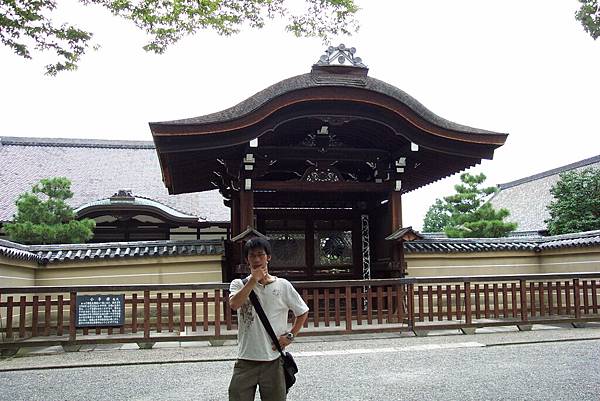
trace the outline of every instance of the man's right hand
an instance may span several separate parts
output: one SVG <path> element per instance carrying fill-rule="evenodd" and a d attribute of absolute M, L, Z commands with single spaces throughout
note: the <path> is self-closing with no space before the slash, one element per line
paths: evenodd
<path fill-rule="evenodd" d="M 266 268 L 262 267 L 259 267 L 255 268 L 251 267 L 251 275 L 257 283 L 263 280 L 266 276 L 267 272 Z"/>

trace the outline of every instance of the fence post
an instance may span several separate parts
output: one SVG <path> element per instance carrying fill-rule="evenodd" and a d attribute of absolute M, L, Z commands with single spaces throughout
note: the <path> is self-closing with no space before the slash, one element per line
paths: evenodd
<path fill-rule="evenodd" d="M 12 313 L 13 305 L 12 296 L 7 295 L 6 298 L 6 328 L 5 335 L 2 339 L 3 341 L 6 340 L 12 340 L 13 336 L 12 331 Z M 0 298 L 1 302 L 2 298 Z"/>
<path fill-rule="evenodd" d="M 69 340 L 61 345 L 65 352 L 78 352 L 82 345 L 76 345 L 76 303 L 77 291 L 70 291 L 69 308 Z"/>
<path fill-rule="evenodd" d="M 218 337 L 220 336 L 220 329 L 221 306 L 220 291 L 221 290 L 217 289 L 215 290 L 214 299 L 215 304 L 214 308 L 215 330 L 215 336 Z"/>
<path fill-rule="evenodd" d="M 36 294 L 32 298 L 32 325 L 31 336 L 33 337 L 37 337 L 38 333 L 38 327 L 39 305 L 39 301 L 38 303 L 39 298 Z"/>
<path fill-rule="evenodd" d="M 132 306 L 131 313 L 131 322 L 132 320 L 131 327 L 132 333 L 137 333 L 137 293 L 133 293 L 131 297 L 131 302 Z"/>
<path fill-rule="evenodd" d="M 149 290 L 145 290 L 144 293 L 144 339 L 149 339 L 150 337 L 150 302 L 149 297 L 150 299 L 150 294 Z"/>
<path fill-rule="evenodd" d="M 464 283 L 465 293 L 465 323 L 468 325 L 472 324 L 472 314 L 471 295 L 470 282 L 466 282 Z"/>
<path fill-rule="evenodd" d="M 144 290 L 143 295 L 144 308 L 143 317 L 143 331 L 144 329 L 143 341 L 136 342 L 140 349 L 152 349 L 155 343 L 155 342 L 150 341 L 150 290 Z M 135 303 L 137 300 L 136 295 L 138 294 L 133 294 L 134 296 L 132 300 Z M 134 310 L 136 314 L 138 309 L 132 307 L 132 315 Z"/>
<path fill-rule="evenodd" d="M 7 296 L 7 313 L 6 334 L 6 338 L 10 340 L 14 339 L 13 338 L 13 328 L 12 330 L 13 324 L 13 296 Z"/>
<path fill-rule="evenodd" d="M 414 283 L 413 285 L 412 283 L 407 285 L 408 288 L 407 293 L 407 301 L 408 323 L 408 327 L 410 330 L 414 330 L 415 322 L 414 298 Z"/>
<path fill-rule="evenodd" d="M 49 336 L 50 334 L 51 318 L 51 295 L 46 295 L 45 299 L 44 320 L 44 336 Z"/>
<path fill-rule="evenodd" d="M 574 307 L 575 309 L 575 319 L 580 319 L 581 317 L 581 303 L 580 292 L 579 279 L 574 279 L 573 282 Z M 585 325 L 583 322 L 574 322 L 572 325 L 577 328 L 582 327 Z"/>
<path fill-rule="evenodd" d="M 220 289 L 215 289 L 214 296 L 214 322 L 215 330 L 214 337 L 208 341 L 213 346 L 222 346 L 225 340 L 219 338 L 221 334 L 221 296 Z"/>
<path fill-rule="evenodd" d="M 19 337 L 22 338 L 26 337 L 26 316 L 27 296 L 23 295 L 21 295 L 19 301 Z"/>
<path fill-rule="evenodd" d="M 6 304 L 7 306 L 7 310 L 6 317 L 7 315 L 6 326 L 6 331 L 2 335 L 1 342 L 4 343 L 5 341 L 8 342 L 13 339 L 12 330 L 12 323 L 13 315 L 12 311 L 13 307 L 13 296 L 7 296 L 7 300 Z M 18 353 L 18 349 L 0 349 L 0 356 L 5 357 L 13 356 Z M 2 295 L 0 292 L 0 305 L 1 303 Z M 0 312 L 0 324 L 2 314 Z M 1 323 L 0 327 L 2 327 Z"/>
<path fill-rule="evenodd" d="M 397 305 L 398 317 L 398 321 L 401 325 L 403 324 L 404 316 L 404 286 L 401 284 L 396 286 L 397 294 Z M 358 306 L 358 300 L 357 302 L 357 309 L 359 312 L 361 307 L 362 309 L 362 304 Z"/>
<path fill-rule="evenodd" d="M 580 294 L 579 283 L 579 279 L 574 279 L 573 282 L 574 303 L 575 311 L 575 318 L 578 319 L 581 317 L 581 311 L 580 309 L 581 305 Z"/>
<path fill-rule="evenodd" d="M 185 293 L 181 291 L 180 296 L 180 325 L 179 329 L 180 333 L 185 333 L 186 328 L 185 325 Z"/>
<path fill-rule="evenodd" d="M 70 303 L 69 322 L 69 341 L 76 341 L 76 298 L 77 294 L 75 291 L 71 291 L 70 294 L 69 305 Z"/>
<path fill-rule="evenodd" d="M 532 324 L 527 324 L 528 320 L 527 310 L 528 310 L 527 306 L 526 281 L 524 280 L 520 280 L 520 296 L 521 318 L 521 322 L 516 327 L 521 331 L 530 331 L 532 327 Z"/>
<path fill-rule="evenodd" d="M 468 326 L 472 324 L 471 298 L 470 282 L 464 282 L 465 303 L 465 325 Z M 470 335 L 475 334 L 477 328 L 473 327 L 461 327 L 460 331 L 464 334 L 468 334 Z M 460 292 L 457 292 L 457 299 L 459 298 Z M 457 320 L 458 318 L 459 310 L 457 307 Z"/>
<path fill-rule="evenodd" d="M 345 288 L 345 293 L 346 303 L 345 307 L 346 311 L 346 331 L 350 332 L 351 330 L 352 332 L 352 299 L 351 288 L 348 284 Z"/>

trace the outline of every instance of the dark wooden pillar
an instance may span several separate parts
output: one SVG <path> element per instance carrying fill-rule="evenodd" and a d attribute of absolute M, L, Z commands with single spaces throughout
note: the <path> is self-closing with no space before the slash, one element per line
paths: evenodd
<path fill-rule="evenodd" d="M 390 210 L 391 222 L 391 233 L 403 227 L 402 220 L 402 214 L 401 191 L 392 191 L 388 202 Z M 392 245 L 393 249 L 392 248 L 391 275 L 393 277 L 402 277 L 405 275 L 403 247 L 403 241 L 394 241 Z"/>
<path fill-rule="evenodd" d="M 254 204 L 253 193 L 251 190 L 247 191 L 242 189 L 239 193 L 240 194 L 239 207 L 239 224 L 240 232 L 243 232 L 249 226 L 254 228 L 254 222 L 253 224 L 254 216 Z"/>
<path fill-rule="evenodd" d="M 231 200 L 231 238 L 241 233 L 240 226 L 239 215 L 240 205 L 238 193 L 234 193 Z"/>
<path fill-rule="evenodd" d="M 231 201 L 231 238 L 234 238 L 245 231 L 248 226 L 253 226 L 253 192 L 242 189 L 233 195 Z M 244 262 L 242 255 L 244 241 L 239 241 L 235 242 L 229 242 L 226 250 L 227 270 L 223 276 L 227 278 L 228 281 L 234 278 L 238 278 L 242 274 L 246 273 L 243 268 Z"/>
<path fill-rule="evenodd" d="M 401 193 L 397 191 L 392 191 L 390 195 L 389 202 L 390 211 L 391 219 L 391 233 L 403 227 L 402 222 L 402 212 Z"/>

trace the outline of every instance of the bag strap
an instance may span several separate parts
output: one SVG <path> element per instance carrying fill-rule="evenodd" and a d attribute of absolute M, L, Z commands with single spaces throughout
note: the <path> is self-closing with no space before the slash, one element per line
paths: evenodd
<path fill-rule="evenodd" d="M 276 336 L 272 327 L 265 313 L 255 292 L 252 290 L 249 295 L 250 300 L 260 319 L 263 325 L 280 354 L 284 357 L 283 351 Z M 246 277 L 242 281 L 244 286 L 248 280 Z"/>

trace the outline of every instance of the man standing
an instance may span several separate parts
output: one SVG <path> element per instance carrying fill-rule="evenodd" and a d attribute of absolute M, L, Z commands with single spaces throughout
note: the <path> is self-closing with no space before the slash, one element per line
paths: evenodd
<path fill-rule="evenodd" d="M 284 401 L 286 397 L 286 389 L 282 359 L 249 300 L 249 293 L 254 290 L 275 333 L 282 349 L 290 345 L 301 329 L 308 316 L 308 307 L 289 281 L 268 274 L 268 263 L 271 259 L 271 244 L 263 238 L 254 238 L 245 243 L 243 254 L 251 272 L 245 282 L 239 279 L 233 280 L 230 286 L 230 305 L 238 314 L 238 356 L 229 388 L 229 401 L 254 401 L 257 385 L 259 389 L 261 401 Z M 296 318 L 290 330 L 288 328 L 288 313 L 290 309 Z"/>

